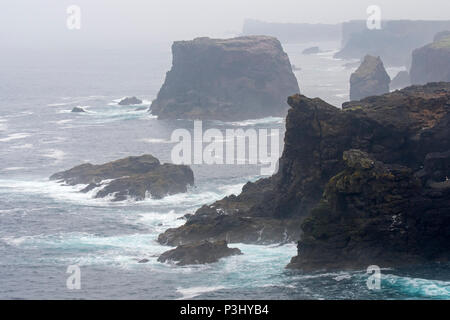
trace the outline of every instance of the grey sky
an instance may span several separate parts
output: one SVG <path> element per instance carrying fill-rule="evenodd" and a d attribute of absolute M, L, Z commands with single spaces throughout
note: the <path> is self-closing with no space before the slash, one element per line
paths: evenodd
<path fill-rule="evenodd" d="M 429 0 L 425 1 L 403 0 L 316 0 L 312 1 L 290 0 L 125 0 L 16 0 L 3 2 L 0 14 L 0 41 L 4 46 L 37 47 L 69 46 L 74 44 L 84 46 L 112 44 L 123 45 L 161 41 L 167 42 L 179 39 L 187 39 L 199 36 L 210 36 L 221 37 L 240 32 L 245 18 L 249 18 L 275 22 L 286 22 L 335 23 L 353 19 L 366 19 L 366 7 L 373 4 L 381 6 L 383 19 L 420 19 L 443 20 L 450 19 L 450 0 Z M 72 4 L 80 6 L 82 13 L 82 27 L 80 31 L 68 31 L 66 27 L 66 8 Z"/>

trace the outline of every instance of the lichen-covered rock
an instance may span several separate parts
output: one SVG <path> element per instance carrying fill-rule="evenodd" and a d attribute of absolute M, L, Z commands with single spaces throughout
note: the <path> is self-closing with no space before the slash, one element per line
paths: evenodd
<path fill-rule="evenodd" d="M 344 153 L 345 169 L 330 180 L 325 188 L 322 199 L 302 225 L 303 234 L 298 246 L 298 255 L 292 259 L 288 267 L 308 271 L 313 270 L 364 269 L 371 265 L 377 265 L 381 267 L 389 267 L 414 263 L 426 262 L 431 260 L 448 261 L 450 257 L 450 184 L 445 188 L 424 188 L 419 180 L 408 167 L 394 165 L 387 165 L 374 160 L 366 153 L 359 150 L 350 150 Z M 371 166 L 363 165 L 372 162 Z M 360 162 L 355 167 L 355 162 Z"/>
<path fill-rule="evenodd" d="M 221 39 L 199 38 L 189 41 L 177 41 L 172 45 L 173 59 L 172 69 L 167 73 L 165 81 L 151 107 L 151 112 L 160 119 L 200 119 L 235 120 L 258 118 L 269 116 L 284 116 L 287 111 L 285 100 L 288 95 L 299 92 L 299 87 L 287 55 L 276 38 L 265 36 L 249 36 L 230 39 Z"/>
<path fill-rule="evenodd" d="M 373 96 L 365 99 L 344 104 L 343 109 L 336 108 L 317 98 L 313 100 L 301 95 L 290 96 L 287 103 L 291 106 L 286 121 L 285 145 L 278 172 L 272 177 L 246 184 L 240 195 L 227 197 L 210 205 L 203 206 L 180 227 L 168 230 L 159 236 L 159 243 L 174 245 L 205 240 L 226 240 L 230 243 L 237 242 L 267 244 L 301 239 L 303 231 L 301 225 L 319 205 L 326 187 L 339 180 L 335 176 L 343 177 L 339 181 L 345 182 L 344 176 L 338 176 L 343 172 L 385 172 L 390 169 L 395 178 L 392 182 L 389 175 L 380 178 L 373 187 L 378 189 L 378 196 L 394 201 L 396 197 L 390 198 L 393 190 L 400 190 L 403 201 L 398 203 L 397 209 L 409 210 L 409 204 L 424 200 L 418 208 L 424 209 L 427 204 L 433 209 L 424 227 L 437 228 L 433 221 L 440 223 L 445 217 L 440 215 L 448 211 L 444 191 L 447 184 L 448 171 L 446 153 L 450 148 L 450 83 L 433 83 L 425 86 L 413 86 L 380 96 Z M 426 239 L 431 233 L 420 235 L 424 230 L 409 234 L 424 241 L 423 247 L 416 247 L 416 255 L 427 246 L 435 245 L 434 239 Z M 352 176 L 350 188 L 356 192 L 368 192 L 364 184 L 357 184 L 357 176 Z M 397 177 L 407 185 L 396 186 Z M 433 194 L 440 200 L 432 203 Z M 361 151 L 345 152 L 354 148 Z M 355 194 L 355 206 L 357 201 L 361 202 Z M 446 247 L 439 247 L 445 251 Z"/>
<path fill-rule="evenodd" d="M 121 100 L 118 104 L 121 105 L 137 105 L 142 104 L 142 100 L 139 99 L 134 96 L 132 97 L 127 97 Z"/>
<path fill-rule="evenodd" d="M 389 92 L 390 78 L 385 69 L 383 63 L 380 58 L 366 55 L 359 68 L 351 75 L 350 82 L 350 100 L 359 100 L 371 96 L 384 94 Z"/>
<path fill-rule="evenodd" d="M 167 195 L 186 192 L 188 186 L 194 184 L 193 172 L 188 166 L 168 164 L 161 164 L 158 159 L 150 155 L 144 155 L 137 157 L 130 157 L 99 165 L 93 165 L 88 163 L 77 166 L 69 170 L 57 173 L 51 176 L 49 180 L 55 180 L 70 185 L 75 185 L 82 184 L 87 185 L 81 192 L 87 192 L 96 189 L 95 198 L 102 198 L 111 195 L 114 201 L 122 201 L 129 197 L 138 200 L 142 200 L 148 195 L 154 198 L 161 198 Z"/>
<path fill-rule="evenodd" d="M 397 74 L 392 80 L 390 84 L 390 89 L 392 90 L 397 89 L 401 89 L 406 87 L 410 85 L 411 83 L 410 76 L 408 72 L 409 71 L 401 71 L 397 73 Z"/>
<path fill-rule="evenodd" d="M 430 82 L 434 82 L 445 81 L 450 82 L 450 31 L 438 33 L 435 37 L 434 42 L 418 49 L 414 50 L 412 56 L 412 62 L 410 74 L 411 74 L 411 82 L 414 84 L 424 84 Z"/>
<path fill-rule="evenodd" d="M 181 245 L 174 249 L 164 252 L 158 259 L 159 262 L 173 262 L 177 265 L 182 266 L 187 265 L 204 264 L 217 262 L 222 258 L 234 255 L 240 255 L 243 253 L 237 248 L 229 248 L 226 241 L 217 241 L 213 242 L 205 241 L 201 242 Z"/>

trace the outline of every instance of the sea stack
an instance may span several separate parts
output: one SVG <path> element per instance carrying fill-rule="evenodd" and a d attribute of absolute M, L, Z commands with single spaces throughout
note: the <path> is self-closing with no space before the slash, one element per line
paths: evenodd
<path fill-rule="evenodd" d="M 197 38 L 191 41 L 177 41 L 172 45 L 173 61 L 171 70 L 167 73 L 165 81 L 151 107 L 151 112 L 160 119 L 213 119 L 227 121 L 243 120 L 271 116 L 285 116 L 288 109 L 285 103 L 286 97 L 299 92 L 299 87 L 288 57 L 277 38 L 267 36 L 247 36 L 228 39 Z"/>
<path fill-rule="evenodd" d="M 427 45 L 421 48 L 414 50 L 412 55 L 411 76 L 411 82 L 414 84 L 425 84 L 429 82 L 438 82 L 443 81 L 450 82 L 450 31 L 445 31 L 437 34 L 434 39 L 433 43 Z"/>
<path fill-rule="evenodd" d="M 359 100 L 371 96 L 384 94 L 389 92 L 390 78 L 385 69 L 380 57 L 377 57 L 366 55 L 359 68 L 351 75 L 350 82 L 350 100 Z"/>

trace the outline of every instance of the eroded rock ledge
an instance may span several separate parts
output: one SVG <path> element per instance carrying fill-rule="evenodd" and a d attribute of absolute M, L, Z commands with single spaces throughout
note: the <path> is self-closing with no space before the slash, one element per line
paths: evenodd
<path fill-rule="evenodd" d="M 96 189 L 95 198 L 103 198 L 107 196 L 112 196 L 113 201 L 120 201 L 125 200 L 130 197 L 138 200 L 142 200 L 148 195 L 154 198 L 161 198 L 167 195 L 186 192 L 188 186 L 194 184 L 194 178 L 192 170 L 187 166 L 181 165 L 165 164 L 161 164 L 159 160 L 151 155 L 144 155 L 136 157 L 130 157 L 110 162 L 100 165 L 95 165 L 88 163 L 77 166 L 69 170 L 57 173 L 51 176 L 49 180 L 55 180 L 68 185 L 88 185 L 80 192 L 87 192 Z"/>
<path fill-rule="evenodd" d="M 204 239 L 263 244 L 297 240 L 313 249 L 304 255 L 300 244 L 299 255 L 290 266 L 309 269 L 358 267 L 376 257 L 380 263 L 400 264 L 406 256 L 406 261 L 417 261 L 442 259 L 449 255 L 450 236 L 448 216 L 450 212 L 448 191 L 450 136 L 450 83 L 432 83 L 425 86 L 414 86 L 390 93 L 344 104 L 343 109 L 338 109 L 317 98 L 313 100 L 299 94 L 288 98 L 290 108 L 286 121 L 285 145 L 278 173 L 269 178 L 246 184 L 240 195 L 228 197 L 200 209 L 181 227 L 168 230 L 159 236 L 159 242 L 172 245 L 199 241 Z M 392 216 L 412 218 L 405 223 L 404 219 L 396 228 L 390 229 L 380 223 L 392 222 Z M 320 250 L 315 248 L 328 248 L 328 253 L 322 261 L 315 259 Z M 348 150 L 358 149 L 365 156 L 349 157 Z M 326 199 L 331 207 L 325 211 L 321 209 Z M 346 240 L 350 235 L 368 233 L 355 236 L 353 243 Z M 344 181 L 352 181 L 351 188 L 345 185 Z M 380 174 L 379 178 L 370 178 L 374 174 Z M 356 194 L 350 192 L 354 186 Z M 394 253 L 404 252 L 403 256 Z M 357 168 L 358 163 L 365 164 Z M 385 239 L 394 239 L 391 243 Z"/>

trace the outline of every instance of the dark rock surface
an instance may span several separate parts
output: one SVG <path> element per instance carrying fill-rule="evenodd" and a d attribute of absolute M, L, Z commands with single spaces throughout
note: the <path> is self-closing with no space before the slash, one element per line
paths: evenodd
<path fill-rule="evenodd" d="M 320 48 L 318 46 L 314 46 L 314 47 L 307 48 L 302 51 L 302 54 L 307 55 L 316 54 L 320 53 Z"/>
<path fill-rule="evenodd" d="M 150 155 L 145 155 L 137 157 L 130 157 L 114 161 L 100 165 L 93 165 L 88 163 L 77 166 L 69 170 L 57 173 L 51 176 L 49 180 L 55 180 L 70 185 L 87 184 L 87 187 L 82 190 L 82 192 L 88 192 L 96 188 L 102 187 L 95 195 L 96 198 L 102 198 L 113 194 L 113 201 L 121 201 L 130 197 L 139 200 L 143 200 L 148 193 L 154 198 L 161 198 L 167 195 L 186 192 L 188 186 L 194 184 L 193 172 L 188 166 L 168 164 L 161 164 L 158 159 Z"/>
<path fill-rule="evenodd" d="M 81 107 L 74 107 L 71 112 L 74 113 L 85 113 L 86 111 Z"/>
<path fill-rule="evenodd" d="M 376 96 L 344 104 L 342 110 L 328 104 L 318 98 L 312 99 L 299 95 L 290 96 L 287 103 L 291 106 L 286 121 L 285 145 L 278 172 L 274 176 L 245 185 L 240 195 L 227 197 L 210 205 L 203 206 L 180 227 L 168 230 L 159 236 L 159 243 L 174 245 L 200 241 L 204 239 L 263 244 L 304 239 L 301 234 L 305 231 L 307 241 L 314 241 L 308 228 L 302 228 L 306 219 L 321 219 L 316 214 L 325 199 L 341 199 L 339 211 L 331 211 L 332 217 L 345 224 L 344 214 L 353 215 L 345 208 L 355 208 L 355 215 L 362 214 L 366 208 L 373 214 L 380 213 L 380 217 L 392 219 L 392 215 L 406 216 L 411 209 L 416 223 L 414 232 L 407 234 L 411 247 L 404 246 L 405 242 L 392 242 L 398 249 L 387 249 L 384 259 L 375 240 L 354 248 L 348 247 L 346 253 L 340 261 L 337 249 L 330 244 L 328 260 L 315 264 L 314 249 L 310 256 L 296 258 L 291 267 L 300 266 L 311 269 L 340 267 L 355 268 L 375 257 L 379 257 L 380 264 L 385 262 L 396 263 L 394 251 L 404 251 L 410 261 L 433 260 L 440 258 L 435 253 L 439 251 L 442 257 L 449 253 L 449 224 L 442 224 L 448 217 L 448 151 L 450 147 L 450 83 L 433 83 L 425 86 L 413 86 L 381 96 Z M 345 182 L 351 178 L 357 192 L 341 198 L 336 196 L 338 180 L 347 193 Z M 367 228 L 367 237 L 376 239 L 380 236 L 385 247 L 391 245 L 383 240 L 391 235 L 379 234 L 381 229 Z M 356 256 L 363 246 L 366 250 L 375 252 L 360 255 L 368 259 L 342 261 L 345 257 Z M 335 229 L 336 234 L 328 239 L 347 238 L 348 228 Z M 352 152 L 343 154 L 352 149 L 359 149 L 361 153 Z M 426 249 L 430 247 L 435 247 L 428 256 Z M 437 230 L 442 233 L 436 237 L 431 234 Z M 379 177 L 369 178 L 378 172 L 383 174 Z M 415 211 L 410 208 L 416 205 L 421 211 Z M 360 181 L 356 178 L 359 173 L 363 174 Z M 328 215 L 323 220 L 329 222 Z"/>
<path fill-rule="evenodd" d="M 164 252 L 158 259 L 159 262 L 167 262 L 171 261 L 180 266 L 187 265 L 202 264 L 213 263 L 218 261 L 222 258 L 234 255 L 239 255 L 243 253 L 237 248 L 229 248 L 226 241 L 217 241 L 213 242 L 205 241 L 196 243 L 181 245 L 174 249 Z"/>
<path fill-rule="evenodd" d="M 359 68 L 351 75 L 350 82 L 350 100 L 359 100 L 371 96 L 383 94 L 389 92 L 390 78 L 385 69 L 383 63 L 380 58 L 366 55 Z"/>
<path fill-rule="evenodd" d="M 392 80 L 390 84 L 390 89 L 392 90 L 397 89 L 401 89 L 406 87 L 410 85 L 411 83 L 410 76 L 408 72 L 406 71 L 400 71 Z"/>
<path fill-rule="evenodd" d="M 265 36 L 249 36 L 230 39 L 197 38 L 191 41 L 177 41 L 172 45 L 173 61 L 172 69 L 167 73 L 165 81 L 151 107 L 151 112 L 160 119 L 214 119 L 227 121 L 266 117 L 267 116 L 284 116 L 287 111 L 285 100 L 286 96 L 299 92 L 299 87 L 287 55 L 276 38 Z"/>
<path fill-rule="evenodd" d="M 412 55 L 411 76 L 411 82 L 414 84 L 424 84 L 429 82 L 450 81 L 450 31 L 438 33 L 434 38 L 434 42 L 415 50 Z"/>
<path fill-rule="evenodd" d="M 134 97 L 127 97 L 121 100 L 118 104 L 121 105 L 137 105 L 142 104 L 142 100 L 139 99 L 133 96 Z"/>
<path fill-rule="evenodd" d="M 390 20 L 392 21 L 382 20 L 381 30 L 372 30 L 368 29 L 365 20 L 359 20 L 346 22 L 342 24 L 342 48 L 339 52 L 335 54 L 335 58 L 348 59 L 359 59 L 368 54 L 375 56 L 380 56 L 386 66 L 400 66 L 409 67 L 411 64 L 411 54 L 413 50 L 433 41 L 435 34 L 443 30 L 450 30 L 450 21 L 432 21 Z"/>

